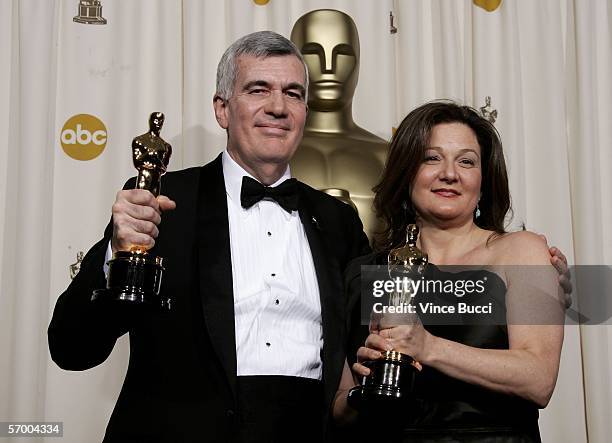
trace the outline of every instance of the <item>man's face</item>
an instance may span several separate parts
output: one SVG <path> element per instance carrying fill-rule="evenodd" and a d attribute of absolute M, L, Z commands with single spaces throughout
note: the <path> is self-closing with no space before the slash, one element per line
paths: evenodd
<path fill-rule="evenodd" d="M 305 82 L 303 65 L 295 55 L 263 57 L 241 56 L 237 59 L 238 70 L 231 97 L 225 100 L 215 97 L 214 104 L 216 118 L 221 127 L 227 130 L 228 135 L 227 148 L 232 157 L 249 172 L 271 165 L 287 165 L 301 142 L 307 109 L 305 101 Z"/>

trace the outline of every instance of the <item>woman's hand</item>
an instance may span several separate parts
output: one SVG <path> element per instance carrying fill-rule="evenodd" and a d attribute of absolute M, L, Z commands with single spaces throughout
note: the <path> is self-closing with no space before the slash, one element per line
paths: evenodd
<path fill-rule="evenodd" d="M 392 345 L 379 335 L 377 331 L 371 331 L 370 335 L 367 338 L 364 346 L 360 347 L 357 352 L 357 362 L 352 365 L 353 373 L 359 378 L 362 376 L 366 376 L 370 375 L 370 369 L 363 365 L 363 362 L 376 360 L 382 357 L 382 352 L 393 350 Z"/>
<path fill-rule="evenodd" d="M 423 368 L 420 362 L 426 359 L 427 349 L 434 337 L 425 330 L 420 321 L 410 325 L 399 325 L 377 331 L 372 331 L 370 335 L 366 338 L 365 346 L 360 347 L 357 352 L 357 362 L 353 364 L 352 368 L 354 373 L 359 376 L 366 376 L 370 375 L 370 369 L 363 365 L 363 362 L 376 360 L 382 357 L 382 352 L 393 350 L 408 355 L 414 359 L 413 366 L 420 371 Z"/>
<path fill-rule="evenodd" d="M 425 330 L 421 322 L 419 321 L 413 324 L 397 326 L 381 330 L 378 334 L 388 342 L 392 346 L 393 350 L 406 354 L 413 358 L 418 365 L 417 369 L 421 369 L 420 362 L 426 362 L 430 344 L 433 337 L 430 333 Z"/>

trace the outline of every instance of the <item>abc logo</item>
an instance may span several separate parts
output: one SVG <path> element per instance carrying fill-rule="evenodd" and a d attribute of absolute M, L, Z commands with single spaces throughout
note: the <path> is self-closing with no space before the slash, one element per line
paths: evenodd
<path fill-rule="evenodd" d="M 65 153 L 72 158 L 78 160 L 91 160 L 99 156 L 105 148 L 107 140 L 107 133 L 106 128 L 103 122 L 95 116 L 88 114 L 79 114 L 71 117 L 67 120 L 62 129 L 60 137 L 62 147 Z"/>

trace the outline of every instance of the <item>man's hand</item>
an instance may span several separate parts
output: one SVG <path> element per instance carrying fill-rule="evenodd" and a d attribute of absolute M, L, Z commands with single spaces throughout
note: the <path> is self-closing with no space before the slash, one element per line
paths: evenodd
<path fill-rule="evenodd" d="M 551 256 L 550 261 L 557 271 L 559 275 L 559 283 L 565 294 L 565 309 L 569 308 L 572 304 L 571 294 L 573 289 L 571 280 L 571 276 L 566 257 L 558 248 L 553 246 L 554 247 L 549 247 L 549 252 Z M 548 245 L 546 237 L 544 235 L 540 234 L 540 235 Z"/>
<path fill-rule="evenodd" d="M 152 248 L 159 233 L 157 226 L 161 221 L 161 212 L 176 208 L 176 203 L 165 196 L 154 197 L 148 190 L 132 189 L 119 191 L 112 208 L 113 224 L 113 234 L 111 245 L 113 252 L 130 250 L 132 246 L 141 246 L 148 250 Z"/>

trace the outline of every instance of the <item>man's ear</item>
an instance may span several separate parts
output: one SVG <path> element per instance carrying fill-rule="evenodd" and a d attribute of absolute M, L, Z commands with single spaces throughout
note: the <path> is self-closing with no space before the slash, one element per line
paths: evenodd
<path fill-rule="evenodd" d="M 215 116 L 218 123 L 223 129 L 228 129 L 228 110 L 226 101 L 218 95 L 213 96 L 213 104 Z"/>

